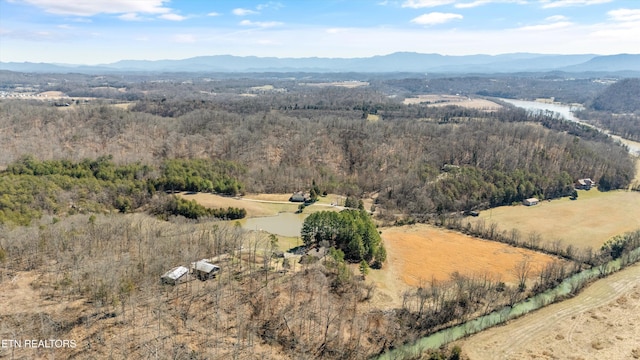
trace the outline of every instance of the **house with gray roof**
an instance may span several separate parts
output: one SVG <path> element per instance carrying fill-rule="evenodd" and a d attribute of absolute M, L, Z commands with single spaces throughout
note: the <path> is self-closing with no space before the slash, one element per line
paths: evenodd
<path fill-rule="evenodd" d="M 163 284 L 174 285 L 174 286 L 180 283 L 184 282 L 188 280 L 188 274 L 189 270 L 183 266 L 178 266 L 168 271 L 160 277 Z"/>
<path fill-rule="evenodd" d="M 191 272 L 194 276 L 203 281 L 210 279 L 215 277 L 218 272 L 220 271 L 220 267 L 209 262 L 203 259 L 198 261 L 191 264 Z"/>

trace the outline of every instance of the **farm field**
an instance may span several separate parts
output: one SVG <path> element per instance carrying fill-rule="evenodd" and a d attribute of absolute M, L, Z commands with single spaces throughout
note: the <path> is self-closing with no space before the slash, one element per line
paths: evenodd
<path fill-rule="evenodd" d="M 603 192 L 593 189 L 588 191 L 578 190 L 578 199 L 574 201 L 567 198 L 541 202 L 537 205 L 529 207 L 520 205 L 500 207 L 480 212 L 479 218 L 468 218 L 471 223 L 483 221 L 487 224 L 496 223 L 499 230 L 510 231 L 515 228 L 519 230 L 523 238 L 534 232 L 540 235 L 543 243 L 562 239 L 563 246 L 572 245 L 583 249 L 591 247 L 597 250 L 609 239 L 613 236 L 640 228 L 640 192 L 619 191 Z"/>
<path fill-rule="evenodd" d="M 296 212 L 298 204 L 287 202 L 291 194 L 280 194 L 258 195 L 253 197 L 242 198 L 223 196 L 207 193 L 181 193 L 177 194 L 187 200 L 194 200 L 205 207 L 216 208 L 224 208 L 229 207 L 244 208 L 247 212 L 247 217 L 266 216 L 276 215 L 280 212 Z"/>
<path fill-rule="evenodd" d="M 640 329 L 637 325 L 640 321 L 640 264 L 637 264 L 590 285 L 574 298 L 551 305 L 515 320 L 503 326 L 498 326 L 479 333 L 459 342 L 465 355 L 471 360 L 504 359 L 640 359 Z"/>
<path fill-rule="evenodd" d="M 416 225 L 388 228 L 382 231 L 382 236 L 388 255 L 388 263 L 395 274 L 393 276 L 410 286 L 426 285 L 433 279 L 441 281 L 449 279 L 451 274 L 456 271 L 462 275 L 471 276 L 482 276 L 486 275 L 495 280 L 510 283 L 516 282 L 513 268 L 524 259 L 528 259 L 532 266 L 531 277 L 535 277 L 537 270 L 557 258 L 548 255 L 495 242 L 478 239 L 459 233 L 437 228 L 428 225 L 420 224 Z"/>
<path fill-rule="evenodd" d="M 484 110 L 499 110 L 502 106 L 489 100 L 473 98 L 473 99 L 465 96 L 451 95 L 418 95 L 417 97 L 407 98 L 402 102 L 407 105 L 412 104 L 429 103 L 428 106 L 442 106 L 453 105 Z"/>
<path fill-rule="evenodd" d="M 249 194 L 242 197 L 234 197 L 224 196 L 208 193 L 191 193 L 183 192 L 176 195 L 188 200 L 194 200 L 205 207 L 216 208 L 222 208 L 231 207 L 244 208 L 247 212 L 247 218 L 265 216 L 271 216 L 276 215 L 281 212 L 288 212 L 292 213 L 296 212 L 300 203 L 289 202 L 290 194 Z M 319 197 L 317 202 L 305 208 L 304 213 L 309 213 L 326 210 L 339 210 L 344 209 L 340 206 L 334 206 L 334 204 L 344 204 L 344 196 L 332 195 L 331 194 L 324 197 Z M 365 208 L 370 208 L 373 201 L 370 199 L 364 201 Z"/>

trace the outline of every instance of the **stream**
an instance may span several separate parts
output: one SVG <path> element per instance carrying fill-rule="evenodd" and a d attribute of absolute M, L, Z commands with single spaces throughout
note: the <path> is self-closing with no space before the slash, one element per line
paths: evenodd
<path fill-rule="evenodd" d="M 579 286 L 600 276 L 599 268 L 595 267 L 578 273 L 566 279 L 556 287 L 520 302 L 512 306 L 507 306 L 459 325 L 444 329 L 422 338 L 411 344 L 405 345 L 389 351 L 379 356 L 378 360 L 415 358 L 427 349 L 436 349 L 451 342 L 521 316 L 550 304 L 561 298 L 570 294 Z M 598 128 L 590 124 L 583 122 L 574 115 L 573 111 L 580 108 L 567 105 L 508 99 L 498 99 L 533 112 L 541 111 L 545 112 L 549 111 L 559 115 L 567 120 L 577 122 L 595 128 L 627 146 L 631 155 L 640 156 L 640 143 L 620 138 L 619 136 L 609 134 L 606 130 Z M 617 271 L 621 268 L 621 260 L 617 259 L 607 263 L 608 274 Z M 640 247 L 629 253 L 630 259 L 640 260 Z"/>
<path fill-rule="evenodd" d="M 561 298 L 570 294 L 584 283 L 596 279 L 601 275 L 598 267 L 594 267 L 578 273 L 566 279 L 556 287 L 520 302 L 512 306 L 508 306 L 459 325 L 442 330 L 420 339 L 414 343 L 403 346 L 387 352 L 378 357 L 379 360 L 416 358 L 416 356 L 429 349 L 437 349 L 443 345 L 521 316 L 550 304 Z M 616 259 L 606 264 L 607 275 L 621 269 L 621 259 Z M 630 264 L 640 259 L 640 248 L 637 248 L 629 253 Z"/>

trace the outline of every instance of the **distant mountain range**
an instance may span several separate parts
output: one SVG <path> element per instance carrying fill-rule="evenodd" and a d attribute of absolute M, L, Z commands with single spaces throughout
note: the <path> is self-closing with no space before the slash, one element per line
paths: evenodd
<path fill-rule="evenodd" d="M 406 52 L 400 52 L 387 55 L 359 58 L 288 58 L 220 55 L 194 57 L 181 60 L 124 60 L 113 63 L 92 66 L 67 64 L 0 62 L 0 69 L 21 72 L 86 73 L 137 72 L 360 72 L 383 73 L 387 72 L 448 73 L 498 73 L 558 71 L 569 72 L 619 72 L 623 71 L 640 72 L 640 54 L 625 54 L 602 56 L 591 54 L 569 55 L 551 55 L 527 53 L 519 53 L 496 55 L 475 55 L 455 56 Z"/>

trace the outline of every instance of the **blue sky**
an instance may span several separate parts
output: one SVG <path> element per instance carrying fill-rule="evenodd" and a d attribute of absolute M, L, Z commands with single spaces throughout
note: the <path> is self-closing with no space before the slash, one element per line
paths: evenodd
<path fill-rule="evenodd" d="M 242 56 L 309 57 L 365 57 L 402 51 L 456 55 L 528 52 L 551 54 L 599 54 L 640 53 L 640 0 L 308 0 L 252 1 L 202 0 L 0 0 L 0 61 L 20 61 L 83 64 L 99 64 L 131 59 L 141 60 L 182 59 L 197 56 L 228 54 Z"/>

